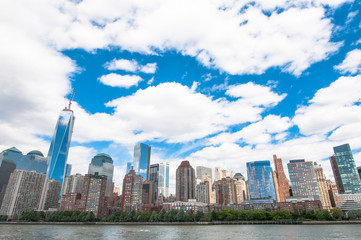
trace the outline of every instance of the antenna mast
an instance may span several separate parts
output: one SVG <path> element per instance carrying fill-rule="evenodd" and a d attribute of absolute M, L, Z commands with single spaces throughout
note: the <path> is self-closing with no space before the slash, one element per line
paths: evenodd
<path fill-rule="evenodd" d="M 74 88 L 71 96 L 69 100 L 68 109 L 70 110 L 72 102 L 73 99 L 76 91 Z"/>

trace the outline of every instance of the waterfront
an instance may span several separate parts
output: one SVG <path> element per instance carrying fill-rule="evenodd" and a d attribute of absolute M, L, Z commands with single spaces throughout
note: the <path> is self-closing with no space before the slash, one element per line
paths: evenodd
<path fill-rule="evenodd" d="M 205 239 L 209 240 L 216 239 L 251 239 L 315 239 L 319 240 L 328 239 L 358 239 L 361 234 L 361 229 L 359 224 L 351 225 L 208 225 L 204 226 L 196 225 L 165 225 L 163 226 L 155 225 L 62 225 L 40 225 L 2 224 L 0 227 L 0 239 L 102 239 L 140 239 L 145 240 L 150 239 L 154 240 L 169 239 Z"/>

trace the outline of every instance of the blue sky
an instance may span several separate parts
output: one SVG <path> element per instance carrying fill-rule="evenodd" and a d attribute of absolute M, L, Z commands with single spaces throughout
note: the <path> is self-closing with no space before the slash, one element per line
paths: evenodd
<path fill-rule="evenodd" d="M 53 1 L 38 0 L 34 1 L 3 1 L 0 6 L 7 10 L 0 18 L 1 45 L 0 50 L 0 133 L 0 148 L 4 149 L 15 146 L 25 153 L 36 148 L 47 153 L 59 111 L 64 107 L 72 89 L 76 89 L 73 107 L 76 118 L 69 160 L 73 165 L 73 172 L 86 173 L 92 156 L 103 151 L 111 155 L 115 163 L 114 181 L 120 185 L 125 173 L 126 162 L 132 160 L 133 147 L 138 141 L 152 145 L 152 164 L 166 159 L 171 165 L 171 183 L 173 187 L 175 170 L 182 160 L 189 160 L 192 166 L 219 166 L 245 175 L 246 161 L 271 160 L 274 153 L 283 159 L 285 170 L 288 160 L 302 158 L 321 163 L 327 177 L 333 178 L 328 158 L 333 153 L 331 147 L 345 143 L 351 144 L 357 165 L 361 165 L 361 62 L 360 1 L 334 0 L 308 1 L 304 0 L 286 1 L 211 1 L 207 0 L 189 1 L 158 0 L 154 1 Z"/>

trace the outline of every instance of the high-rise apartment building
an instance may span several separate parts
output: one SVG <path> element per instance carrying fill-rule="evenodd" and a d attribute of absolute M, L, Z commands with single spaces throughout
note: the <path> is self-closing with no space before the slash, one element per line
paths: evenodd
<path fill-rule="evenodd" d="M 78 209 L 81 211 L 92 211 L 96 217 L 101 217 L 106 215 L 105 196 L 106 187 L 107 181 L 107 176 L 103 175 L 98 175 L 97 173 L 94 175 L 90 174 L 86 174 L 83 180 L 81 196 Z"/>
<path fill-rule="evenodd" d="M 148 180 L 145 180 L 142 185 L 142 204 L 151 204 L 152 202 L 152 182 Z"/>
<path fill-rule="evenodd" d="M 233 177 L 235 181 L 234 181 L 236 193 L 236 199 L 238 205 L 246 200 L 247 200 L 247 187 L 245 177 L 240 173 L 235 173 Z"/>
<path fill-rule="evenodd" d="M 333 147 L 334 152 L 334 156 L 330 157 L 331 166 L 332 168 L 336 183 L 338 188 L 339 194 L 346 194 L 361 193 L 361 181 L 356 169 L 356 167 L 352 152 L 349 144 L 345 144 L 339 146 Z"/>
<path fill-rule="evenodd" d="M 190 165 L 189 161 L 182 161 L 176 171 L 176 200 L 178 201 L 187 202 L 189 198 L 190 199 L 195 199 L 195 172 L 191 165 Z"/>
<path fill-rule="evenodd" d="M 46 189 L 46 195 L 45 199 L 44 206 L 43 210 L 56 209 L 59 207 L 60 194 L 61 190 L 61 186 L 60 182 L 53 179 L 49 179 L 51 180 L 45 180 L 48 182 L 44 186 Z"/>
<path fill-rule="evenodd" d="M 237 202 L 236 191 L 234 181 L 232 178 L 226 177 L 228 178 L 223 178 L 215 183 L 216 200 L 217 204 L 223 205 L 236 204 Z"/>
<path fill-rule="evenodd" d="M 326 180 L 327 188 L 329 196 L 330 202 L 332 207 L 336 207 L 338 203 L 336 195 L 338 192 L 336 183 L 332 183 L 331 180 Z"/>
<path fill-rule="evenodd" d="M 275 181 L 278 187 L 279 201 L 280 202 L 284 202 L 286 201 L 286 197 L 290 197 L 289 188 L 288 182 L 286 176 L 284 172 L 283 163 L 281 158 L 277 158 L 277 156 L 275 155 L 273 155 L 275 170 L 275 174 L 276 176 Z"/>
<path fill-rule="evenodd" d="M 212 168 L 210 168 L 202 166 L 197 166 L 196 169 L 196 175 L 197 179 L 201 180 L 202 181 L 204 175 L 207 174 L 208 174 L 208 177 L 209 175 L 212 180 Z"/>
<path fill-rule="evenodd" d="M 122 200 L 122 211 L 124 211 L 127 205 L 137 204 L 141 204 L 142 202 L 142 187 L 143 179 L 141 175 L 137 175 L 133 169 L 131 169 L 128 174 L 126 174 L 123 181 Z"/>
<path fill-rule="evenodd" d="M 64 195 L 68 193 L 81 193 L 84 176 L 78 173 L 77 174 L 66 177 L 63 186 L 63 190 L 62 194 Z"/>
<path fill-rule="evenodd" d="M 264 161 L 247 162 L 247 170 L 249 189 L 250 196 L 250 200 L 271 199 L 276 200 L 276 198 L 274 186 L 272 169 L 269 161 Z"/>
<path fill-rule="evenodd" d="M 313 165 L 311 161 L 306 161 L 302 159 L 298 160 L 292 160 L 287 164 L 291 183 L 293 196 L 312 196 L 316 199 L 322 200 L 320 198 L 320 194 L 319 190 L 316 176 L 315 171 Z"/>
<path fill-rule="evenodd" d="M 149 175 L 148 177 L 149 172 L 150 162 L 151 151 L 151 147 L 143 143 L 139 143 L 135 145 L 134 149 L 133 168 L 135 170 L 136 174 L 141 175 L 144 180 L 149 180 Z"/>
<path fill-rule="evenodd" d="M 37 210 L 38 208 L 42 191 L 42 187 L 44 186 L 44 182 L 46 178 L 45 173 L 39 173 L 35 171 L 16 170 L 11 174 L 2 204 L 0 212 L 0 215 L 7 215 L 11 217 L 15 215 L 15 214 L 19 216 L 24 212 L 28 211 Z"/>
<path fill-rule="evenodd" d="M 327 180 L 322 168 L 321 165 L 317 165 L 316 161 L 314 164 L 314 168 L 316 176 L 317 181 L 322 203 L 324 209 L 331 209 L 332 207 L 330 199 L 327 185 L 326 180 Z"/>
<path fill-rule="evenodd" d="M 200 183 L 196 185 L 196 198 L 197 202 L 209 203 L 209 196 L 210 198 L 209 189 L 209 182 L 200 182 Z"/>
<path fill-rule="evenodd" d="M 228 170 L 224 169 L 220 172 L 222 173 L 222 178 L 226 178 L 230 176 L 229 175 Z"/>
<path fill-rule="evenodd" d="M 88 174 L 93 174 L 98 173 L 98 175 L 103 175 L 107 176 L 107 180 L 106 195 L 107 197 L 111 197 L 113 195 L 114 189 L 113 177 L 114 169 L 113 161 L 111 157 L 107 154 L 103 153 L 99 154 L 98 154 L 92 158 L 91 162 L 89 165 Z"/>

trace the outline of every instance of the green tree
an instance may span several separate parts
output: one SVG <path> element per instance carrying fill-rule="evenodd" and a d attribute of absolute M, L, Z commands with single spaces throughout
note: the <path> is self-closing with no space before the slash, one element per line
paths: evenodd
<path fill-rule="evenodd" d="M 289 212 L 285 210 L 277 210 L 272 212 L 272 220 L 281 220 L 290 219 L 292 218 L 292 214 Z"/>
<path fill-rule="evenodd" d="M 161 222 L 165 221 L 166 213 L 165 209 L 162 209 L 158 215 L 158 221 L 162 221 Z"/>
<path fill-rule="evenodd" d="M 343 213 L 341 209 L 337 208 L 334 208 L 330 210 L 330 212 L 333 218 L 337 220 L 341 220 L 344 214 Z"/>
<path fill-rule="evenodd" d="M 175 219 L 176 221 L 181 222 L 185 220 L 185 214 L 183 210 L 179 210 L 179 211 L 176 216 Z"/>
<path fill-rule="evenodd" d="M 195 220 L 198 221 L 205 220 L 203 219 L 205 215 L 202 211 L 197 211 L 196 215 L 195 216 Z"/>
<path fill-rule="evenodd" d="M 89 211 L 84 219 L 85 222 L 90 222 L 95 221 L 95 216 L 93 212 L 91 211 Z"/>
<path fill-rule="evenodd" d="M 153 222 L 157 222 L 158 220 L 158 215 L 154 210 L 151 214 L 150 219 L 149 217 L 149 221 Z"/>
<path fill-rule="evenodd" d="M 172 221 L 170 222 L 174 221 L 178 221 L 176 219 L 177 212 L 178 214 L 177 210 L 173 209 L 171 209 L 168 214 L 168 221 Z"/>
<path fill-rule="evenodd" d="M 190 221 L 188 222 L 193 221 L 195 220 L 195 217 L 192 209 L 191 209 L 187 210 L 187 211 L 185 215 L 185 221 Z"/>
<path fill-rule="evenodd" d="M 128 221 L 133 222 L 134 222 L 138 219 L 136 219 L 136 214 L 135 210 L 133 210 L 129 213 L 128 217 Z"/>

